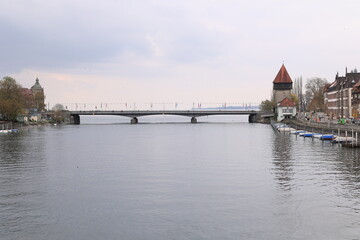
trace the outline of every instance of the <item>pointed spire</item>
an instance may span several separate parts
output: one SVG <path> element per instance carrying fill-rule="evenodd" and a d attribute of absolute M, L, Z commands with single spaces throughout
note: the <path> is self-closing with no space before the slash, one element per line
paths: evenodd
<path fill-rule="evenodd" d="M 293 82 L 284 65 L 283 63 L 278 73 L 273 82 L 274 83 L 291 83 Z"/>

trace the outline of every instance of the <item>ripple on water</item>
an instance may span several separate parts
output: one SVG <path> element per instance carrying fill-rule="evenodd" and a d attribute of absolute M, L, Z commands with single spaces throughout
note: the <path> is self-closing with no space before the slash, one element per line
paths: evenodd
<path fill-rule="evenodd" d="M 306 139 L 287 134 L 277 134 L 267 125 L 240 123 L 173 124 L 94 124 L 31 129 L 27 132 L 0 139 L 0 239 L 93 239 L 106 238 L 113 239 L 248 239 L 356 239 L 359 227 L 360 166 L 358 152 L 316 140 Z"/>

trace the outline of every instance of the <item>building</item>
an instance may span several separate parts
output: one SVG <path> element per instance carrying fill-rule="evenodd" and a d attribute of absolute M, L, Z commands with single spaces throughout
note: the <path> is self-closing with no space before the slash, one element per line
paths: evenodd
<path fill-rule="evenodd" d="M 44 88 L 40 86 L 39 80 L 40 79 L 36 78 L 35 83 L 30 89 L 26 88 L 22 88 L 21 91 L 21 92 L 25 99 L 27 109 L 36 109 L 37 111 L 41 111 L 45 110 L 45 101 Z"/>
<path fill-rule="evenodd" d="M 293 82 L 284 65 L 285 64 L 283 64 L 280 69 L 273 82 L 273 99 L 275 103 L 276 104 L 280 102 L 285 98 L 291 98 L 291 94 L 292 86 Z"/>
<path fill-rule="evenodd" d="M 277 104 L 277 121 L 282 121 L 283 119 L 292 118 L 296 116 L 296 105 L 293 101 L 286 97 L 282 101 Z"/>
<path fill-rule="evenodd" d="M 352 117 L 359 119 L 360 115 L 360 80 L 355 83 L 352 89 L 352 98 L 351 102 L 352 106 Z"/>
<path fill-rule="evenodd" d="M 359 117 L 359 97 L 360 90 L 359 86 L 360 78 L 360 74 L 355 70 L 349 73 L 348 74 L 346 69 L 346 76 L 340 76 L 337 74 L 334 82 L 325 86 L 324 93 L 324 102 L 327 109 L 327 114 L 332 118 L 344 118 Z"/>
<path fill-rule="evenodd" d="M 285 64 L 283 64 L 280 69 L 273 82 L 273 100 L 275 104 L 275 109 L 274 109 L 277 116 L 277 121 L 281 121 L 286 118 L 290 118 L 295 116 L 296 114 L 296 104 L 291 100 L 291 93 L 293 82 L 284 65 Z"/>

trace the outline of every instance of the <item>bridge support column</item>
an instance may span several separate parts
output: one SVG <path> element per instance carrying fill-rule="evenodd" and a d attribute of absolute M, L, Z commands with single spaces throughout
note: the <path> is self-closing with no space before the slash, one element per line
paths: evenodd
<path fill-rule="evenodd" d="M 197 123 L 197 119 L 194 117 L 191 118 L 191 123 Z"/>
<path fill-rule="evenodd" d="M 132 118 L 130 123 L 133 124 L 137 124 L 138 123 L 138 119 L 135 117 Z"/>
<path fill-rule="evenodd" d="M 256 123 L 257 121 L 257 114 L 250 114 L 248 119 L 249 123 Z"/>
<path fill-rule="evenodd" d="M 80 123 L 80 116 L 78 115 L 71 115 L 70 120 L 71 123 L 77 125 L 81 124 Z"/>

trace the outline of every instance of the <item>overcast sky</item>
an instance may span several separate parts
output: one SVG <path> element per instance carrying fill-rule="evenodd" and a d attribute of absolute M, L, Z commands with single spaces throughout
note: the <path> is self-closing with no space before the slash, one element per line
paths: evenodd
<path fill-rule="evenodd" d="M 256 102 L 269 98 L 273 81 L 283 62 L 293 80 L 301 75 L 304 80 L 313 77 L 323 77 L 332 83 L 337 71 L 343 76 L 346 65 L 348 69 L 359 68 L 360 50 L 360 0 L 333 1 L 329 0 L 305 0 L 297 1 L 263 0 L 239 1 L 225 0 L 219 1 L 205 0 L 177 1 L 167 0 L 106 0 L 100 1 L 96 0 L 0 0 L 1 7 L 0 16 L 0 72 L 2 77 L 10 75 L 25 87 L 31 87 L 37 76 L 45 89 L 46 101 L 51 103 L 128 102 L 231 102 L 235 103 Z"/>

